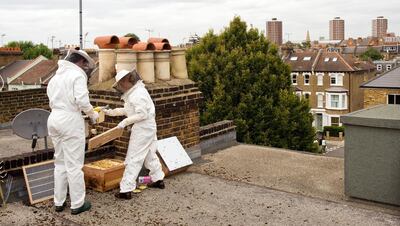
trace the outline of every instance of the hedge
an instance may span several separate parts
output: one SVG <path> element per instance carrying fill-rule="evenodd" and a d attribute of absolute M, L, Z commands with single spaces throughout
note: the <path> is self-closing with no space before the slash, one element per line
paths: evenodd
<path fill-rule="evenodd" d="M 325 126 L 323 131 L 325 135 L 327 130 L 328 132 L 329 130 L 329 135 L 335 137 L 339 137 L 339 132 L 342 132 L 344 137 L 344 127 L 342 126 Z"/>

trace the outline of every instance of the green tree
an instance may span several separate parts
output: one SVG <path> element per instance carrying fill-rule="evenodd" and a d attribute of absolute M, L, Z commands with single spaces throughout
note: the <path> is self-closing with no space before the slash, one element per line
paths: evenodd
<path fill-rule="evenodd" d="M 37 45 L 30 41 L 12 41 L 7 44 L 6 47 L 19 47 L 23 53 L 24 60 L 25 59 L 34 59 L 41 55 L 49 59 L 51 59 L 53 56 L 52 50 L 51 50 L 46 46 L 43 44 L 37 44 Z"/>
<path fill-rule="evenodd" d="M 309 41 L 305 41 L 301 43 L 301 49 L 310 49 L 311 47 L 311 42 Z"/>
<path fill-rule="evenodd" d="M 270 43 L 258 30 L 253 28 L 247 29 L 247 25 L 239 17 L 235 17 L 228 27 L 220 34 L 216 34 L 211 30 L 201 39 L 200 43 L 187 51 L 189 77 L 198 83 L 200 89 L 203 93 L 205 100 L 200 110 L 201 114 L 200 118 L 203 125 L 226 119 L 234 121 L 237 128 L 238 140 L 242 142 L 308 151 L 315 151 L 313 144 L 315 132 L 312 126 L 312 118 L 308 102 L 300 99 L 294 94 L 290 80 L 290 68 L 281 60 L 276 46 Z"/>
<path fill-rule="evenodd" d="M 365 61 L 370 60 L 378 60 L 383 59 L 383 55 L 377 50 L 373 48 L 368 48 L 368 50 L 362 54 L 360 56 L 361 59 Z"/>
<path fill-rule="evenodd" d="M 137 40 L 138 41 L 140 41 L 140 39 L 136 34 L 132 33 L 127 33 L 129 34 L 124 35 L 124 37 L 131 37 Z"/>

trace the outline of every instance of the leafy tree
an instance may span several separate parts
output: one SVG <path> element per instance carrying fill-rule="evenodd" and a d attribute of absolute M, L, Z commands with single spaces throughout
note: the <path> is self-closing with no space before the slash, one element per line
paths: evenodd
<path fill-rule="evenodd" d="M 307 49 L 311 48 L 311 42 L 309 41 L 304 41 L 306 42 L 302 42 L 301 45 L 301 49 Z"/>
<path fill-rule="evenodd" d="M 308 151 L 316 151 L 313 143 L 315 132 L 312 126 L 312 118 L 308 101 L 299 99 L 294 93 L 290 81 L 290 68 L 281 60 L 276 46 L 270 43 L 258 30 L 253 28 L 247 29 L 247 25 L 239 17 L 235 17 L 228 27 L 220 34 L 216 34 L 211 30 L 200 40 L 199 44 L 187 50 L 188 71 L 191 78 L 199 84 L 199 88 L 203 93 L 205 101 L 201 108 L 201 121 L 203 125 L 226 119 L 234 121 L 237 128 L 238 140 L 242 142 Z"/>
<path fill-rule="evenodd" d="M 53 55 L 52 51 L 46 46 L 44 44 L 40 44 L 36 45 L 33 42 L 29 41 L 12 41 L 7 44 L 6 47 L 19 47 L 23 53 L 24 60 L 25 59 L 34 59 L 41 55 L 49 59 L 51 59 Z"/>
<path fill-rule="evenodd" d="M 140 39 L 136 34 L 132 33 L 129 33 L 124 36 L 125 37 L 131 37 L 137 40 L 138 41 L 140 41 Z"/>
<path fill-rule="evenodd" d="M 6 47 L 10 47 L 14 48 L 18 47 L 24 52 L 31 48 L 34 48 L 35 44 L 33 42 L 29 41 L 13 41 L 9 42 L 6 46 Z"/>
<path fill-rule="evenodd" d="M 369 60 L 378 60 L 383 59 L 383 55 L 377 50 L 373 48 L 368 48 L 368 50 L 362 54 L 360 56 L 361 59 L 366 61 Z"/>

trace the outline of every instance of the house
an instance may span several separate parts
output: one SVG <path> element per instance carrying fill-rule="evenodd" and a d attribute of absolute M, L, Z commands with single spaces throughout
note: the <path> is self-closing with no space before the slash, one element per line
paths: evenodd
<path fill-rule="evenodd" d="M 380 74 L 384 72 L 389 71 L 398 66 L 399 64 L 400 66 L 400 57 L 397 57 L 391 60 L 379 60 L 373 61 L 373 62 L 376 67 L 377 73 Z"/>
<path fill-rule="evenodd" d="M 387 71 L 380 75 L 364 83 L 360 86 L 364 91 L 364 108 L 371 107 L 376 105 L 385 104 L 400 104 L 400 66 L 399 66 L 390 71 Z"/>
<path fill-rule="evenodd" d="M 317 130 L 322 130 L 324 126 L 341 126 L 340 116 L 363 108 L 363 90 L 360 89 L 360 85 L 374 76 L 375 72 L 375 67 L 371 63 L 356 61 L 353 57 L 344 55 L 337 52 L 328 52 L 321 49 L 318 51 L 292 52 L 283 60 L 291 66 L 291 80 L 297 95 L 310 100 L 311 112 L 314 116 L 314 121 L 313 123 Z"/>
<path fill-rule="evenodd" d="M 50 78 L 54 75 L 58 67 L 57 62 L 53 60 L 49 60 L 42 56 L 40 56 L 33 60 L 18 60 L 7 65 L 0 69 L 0 90 L 19 90 L 28 89 L 39 88 L 46 84 Z"/>

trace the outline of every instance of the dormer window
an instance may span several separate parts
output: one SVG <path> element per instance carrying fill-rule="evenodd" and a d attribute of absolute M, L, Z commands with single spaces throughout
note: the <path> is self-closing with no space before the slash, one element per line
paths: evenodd
<path fill-rule="evenodd" d="M 291 61 L 295 61 L 299 58 L 297 57 L 291 57 L 290 59 Z"/>

